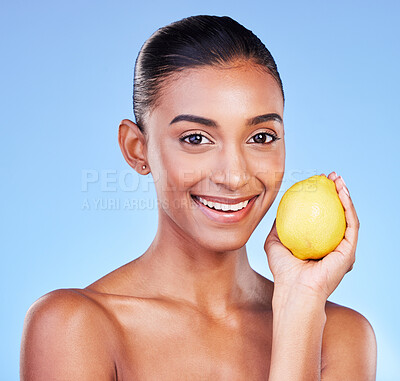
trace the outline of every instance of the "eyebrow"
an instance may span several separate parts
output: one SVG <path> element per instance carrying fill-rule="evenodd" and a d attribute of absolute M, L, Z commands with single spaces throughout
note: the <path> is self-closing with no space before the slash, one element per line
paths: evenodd
<path fill-rule="evenodd" d="M 209 127 L 213 127 L 217 128 L 218 124 L 214 120 L 194 115 L 188 114 L 182 114 L 175 117 L 169 124 L 170 125 L 183 121 L 191 122 L 204 125 Z M 253 118 L 247 119 L 247 126 L 253 126 L 264 122 L 271 121 L 275 121 L 283 124 L 282 118 L 279 114 L 275 113 L 270 113 L 268 114 L 260 115 Z"/>

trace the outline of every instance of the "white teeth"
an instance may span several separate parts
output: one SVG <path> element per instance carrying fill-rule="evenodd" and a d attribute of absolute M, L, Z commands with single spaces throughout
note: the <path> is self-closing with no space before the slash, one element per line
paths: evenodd
<path fill-rule="evenodd" d="M 248 205 L 249 200 L 244 201 L 237 204 L 220 204 L 222 203 L 208 201 L 200 197 L 196 196 L 202 204 L 203 204 L 211 208 L 213 208 L 217 210 L 229 211 L 229 210 L 233 211 L 237 211 L 242 209 Z"/>
<path fill-rule="evenodd" d="M 231 206 L 232 210 L 235 211 L 239 210 L 239 206 Z"/>

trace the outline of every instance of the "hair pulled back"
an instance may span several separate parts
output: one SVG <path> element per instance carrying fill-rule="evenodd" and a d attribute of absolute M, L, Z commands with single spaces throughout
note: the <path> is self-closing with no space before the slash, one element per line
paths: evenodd
<path fill-rule="evenodd" d="M 274 60 L 269 51 L 257 36 L 236 21 L 229 17 L 223 16 L 198 15 L 185 18 L 158 29 L 142 46 L 135 63 L 133 97 L 133 109 L 138 127 L 144 132 L 144 123 L 145 117 L 155 105 L 161 93 L 163 83 L 173 74 L 186 69 L 207 65 L 216 66 L 226 66 L 240 59 L 252 60 L 256 64 L 267 69 L 269 73 L 273 76 L 279 85 L 284 97 L 283 85 Z"/>

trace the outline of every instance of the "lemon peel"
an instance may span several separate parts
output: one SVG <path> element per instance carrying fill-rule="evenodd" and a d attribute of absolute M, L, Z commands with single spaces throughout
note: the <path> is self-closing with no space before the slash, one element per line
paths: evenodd
<path fill-rule="evenodd" d="M 344 210 L 341 202 L 337 193 L 335 183 L 326 177 L 317 175 L 298 182 L 293 185 L 286 191 L 281 200 L 278 207 L 276 221 L 276 227 L 278 236 L 283 245 L 289 249 L 295 257 L 305 260 L 308 259 L 319 259 L 333 251 L 344 237 L 346 226 L 346 222 Z"/>

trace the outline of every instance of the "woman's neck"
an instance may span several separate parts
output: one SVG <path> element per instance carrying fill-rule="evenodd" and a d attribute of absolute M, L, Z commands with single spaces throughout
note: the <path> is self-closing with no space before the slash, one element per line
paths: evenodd
<path fill-rule="evenodd" d="M 139 259 L 141 284 L 146 284 L 154 295 L 187 303 L 212 316 L 223 316 L 234 310 L 257 299 L 265 298 L 264 292 L 261 288 L 260 276 L 249 265 L 245 246 L 233 251 L 217 252 L 201 246 L 188 237 L 184 237 L 179 228 L 166 224 L 160 224 L 156 236 L 149 248 Z"/>

